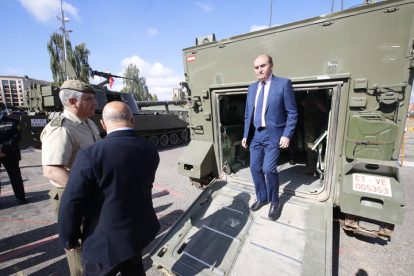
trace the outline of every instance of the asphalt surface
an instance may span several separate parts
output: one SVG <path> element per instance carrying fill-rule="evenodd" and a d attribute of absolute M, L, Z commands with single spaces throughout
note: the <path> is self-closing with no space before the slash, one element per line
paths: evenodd
<path fill-rule="evenodd" d="M 56 220 L 51 211 L 48 193 L 50 187 L 48 181 L 42 176 L 41 157 L 41 152 L 37 150 L 28 150 L 22 152 L 21 170 L 29 203 L 25 205 L 19 205 L 15 198 L 6 172 L 2 170 L 0 175 L 2 192 L 0 199 L 0 275 L 70 275 L 64 252 L 59 245 L 56 227 Z M 414 181 L 411 176 L 414 171 L 414 138 L 406 140 L 404 164 L 400 171 L 404 187 L 406 202 L 406 211 L 404 225 L 395 227 L 395 235 L 389 243 L 382 240 L 361 237 L 345 233 L 334 220 L 333 267 L 333 275 L 414 275 L 414 241 L 413 236 L 414 210 Z M 164 275 L 151 266 L 151 262 L 147 253 L 175 222 L 201 192 L 190 184 L 187 177 L 180 176 L 177 172 L 177 163 L 186 146 L 184 146 L 159 151 L 161 161 L 155 180 L 153 192 L 153 200 L 155 209 L 162 226 L 156 240 L 144 250 L 144 265 L 148 276 Z"/>

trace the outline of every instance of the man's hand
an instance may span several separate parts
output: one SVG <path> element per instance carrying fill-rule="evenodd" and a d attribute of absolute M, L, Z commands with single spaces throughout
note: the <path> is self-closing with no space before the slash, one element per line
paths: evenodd
<path fill-rule="evenodd" d="M 79 247 L 80 249 L 80 243 L 79 242 L 75 242 L 77 243 L 71 247 L 73 248 L 69 249 L 64 248 L 65 251 L 74 251 L 78 249 Z"/>
<path fill-rule="evenodd" d="M 244 148 L 248 148 L 248 146 L 246 142 L 247 142 L 247 138 L 243 138 L 242 141 L 242 147 Z"/>
<path fill-rule="evenodd" d="M 1 152 L 0 153 L 0 158 L 3 157 L 7 156 L 6 155 L 5 153 Z"/>
<path fill-rule="evenodd" d="M 279 146 L 281 147 L 279 148 L 288 148 L 290 140 L 289 138 L 285 137 L 282 136 L 280 140 Z"/>

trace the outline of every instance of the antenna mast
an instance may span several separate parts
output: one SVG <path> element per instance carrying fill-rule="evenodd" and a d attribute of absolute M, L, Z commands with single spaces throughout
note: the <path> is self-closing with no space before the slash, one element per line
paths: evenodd
<path fill-rule="evenodd" d="M 63 0 L 61 0 L 61 17 L 60 17 L 56 15 L 57 19 L 62 22 L 62 26 L 58 29 L 62 31 L 64 43 L 64 56 L 66 62 L 67 61 L 68 60 L 67 51 L 67 44 L 66 39 L 67 33 L 69 33 L 73 32 L 73 31 L 69 29 L 67 30 L 65 26 L 65 23 L 69 23 L 70 21 L 70 19 L 64 17 L 63 4 Z M 67 81 L 68 79 L 69 81 L 69 77 L 66 72 L 66 63 L 65 61 L 65 73 Z"/>
<path fill-rule="evenodd" d="M 272 17 L 272 12 L 273 0 L 270 0 L 270 16 L 269 27 L 271 27 Z"/>

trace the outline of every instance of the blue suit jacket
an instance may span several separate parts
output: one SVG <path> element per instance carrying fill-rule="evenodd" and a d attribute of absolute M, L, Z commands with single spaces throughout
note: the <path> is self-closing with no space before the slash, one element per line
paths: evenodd
<path fill-rule="evenodd" d="M 62 197 L 59 210 L 58 227 L 60 243 L 64 248 L 69 249 L 68 243 L 74 244 L 78 239 L 82 237 L 82 260 L 89 262 L 107 263 L 111 266 L 117 264 L 141 253 L 142 249 L 154 239 L 160 227 L 152 202 L 152 185 L 159 162 L 159 154 L 153 145 L 141 138 L 132 130 L 121 130 L 113 132 L 94 144 L 79 151 L 71 170 L 68 182 Z M 79 228 L 83 221 L 83 232 L 81 237 Z"/>
<path fill-rule="evenodd" d="M 297 109 L 295 97 L 291 82 L 289 79 L 282 78 L 272 75 L 270 88 L 265 109 L 265 123 L 268 134 L 274 146 L 279 147 L 279 143 L 281 136 L 283 136 L 292 139 L 293 134 L 297 123 Z M 259 81 L 249 86 L 247 96 L 245 113 L 244 138 L 247 138 L 247 144 L 250 144 L 251 139 L 253 138 L 254 130 L 253 121 L 254 115 L 256 94 L 258 89 Z"/>

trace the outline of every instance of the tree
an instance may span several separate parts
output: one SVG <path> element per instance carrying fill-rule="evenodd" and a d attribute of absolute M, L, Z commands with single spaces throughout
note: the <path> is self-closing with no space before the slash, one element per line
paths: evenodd
<path fill-rule="evenodd" d="M 88 59 L 90 54 L 90 50 L 86 47 L 85 43 L 81 43 L 81 44 L 76 46 L 72 58 L 72 64 L 79 80 L 83 81 L 81 82 L 89 83 L 89 78 L 91 75 L 91 67 L 89 66 Z"/>
<path fill-rule="evenodd" d="M 157 95 L 156 94 L 152 94 L 152 98 L 151 101 L 158 101 Z"/>
<path fill-rule="evenodd" d="M 49 53 L 50 57 L 50 69 L 51 69 L 55 85 L 61 85 L 65 79 L 63 70 L 60 68 L 59 64 L 64 58 L 64 47 L 63 36 L 55 31 L 51 36 L 48 44 L 47 45 L 47 49 Z M 68 56 L 70 51 L 72 51 L 71 42 L 68 39 L 67 41 Z"/>
<path fill-rule="evenodd" d="M 51 69 L 54 81 L 54 85 L 60 86 L 66 79 L 65 73 L 61 68 L 59 64 L 65 60 L 64 53 L 64 46 L 63 35 L 55 32 L 51 36 L 47 47 L 50 57 L 50 69 Z M 74 68 L 77 78 L 78 79 L 86 83 L 89 83 L 89 78 L 91 75 L 91 69 L 88 62 L 88 58 L 90 54 L 90 50 L 86 48 L 85 42 L 75 47 L 75 51 L 72 50 L 72 45 L 68 37 L 66 39 L 68 60 Z"/>
<path fill-rule="evenodd" d="M 129 78 L 123 80 L 125 87 L 121 92 L 124 92 L 129 93 L 133 95 L 137 101 L 150 101 L 152 100 L 152 96 L 149 92 L 148 88 L 146 84 L 146 79 L 143 77 L 139 76 L 140 72 L 138 68 L 137 68 L 135 64 L 129 64 L 125 71 L 124 76 L 124 77 Z"/>

